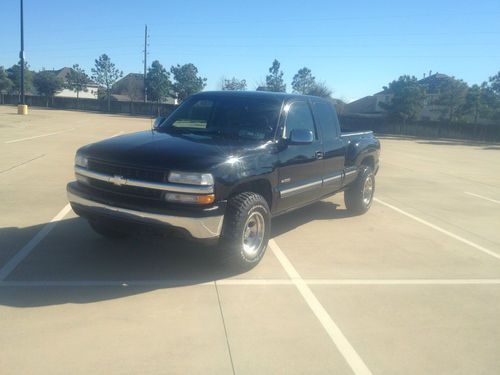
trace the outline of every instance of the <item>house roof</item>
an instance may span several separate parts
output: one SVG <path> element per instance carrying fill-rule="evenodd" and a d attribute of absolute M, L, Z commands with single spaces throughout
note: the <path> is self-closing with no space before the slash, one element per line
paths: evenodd
<path fill-rule="evenodd" d="M 135 83 L 139 85 L 144 85 L 144 75 L 140 73 L 130 73 L 118 80 L 113 86 L 118 88 L 123 87 L 131 82 Z"/>
<path fill-rule="evenodd" d="M 74 70 L 70 67 L 64 67 L 58 70 L 53 70 L 53 71 L 57 77 L 62 79 L 65 83 L 68 74 Z M 95 86 L 99 86 L 99 85 L 90 79 L 89 79 L 87 83 L 89 85 Z"/>
<path fill-rule="evenodd" d="M 55 75 L 59 78 L 60 78 L 65 81 L 67 76 L 73 69 L 68 67 L 64 67 L 62 68 L 54 71 Z"/>
<path fill-rule="evenodd" d="M 366 96 L 355 101 L 349 103 L 345 105 L 345 112 L 350 113 L 372 113 L 376 112 L 376 104 L 377 100 L 375 95 L 370 96 Z"/>
<path fill-rule="evenodd" d="M 421 84 L 429 86 L 433 87 L 432 86 L 445 79 L 448 79 L 453 78 L 445 74 L 439 73 L 437 73 L 430 75 L 419 80 L 417 81 Z M 376 93 L 373 95 L 378 95 L 389 94 L 392 92 L 389 90 L 383 90 L 381 91 Z"/>
<path fill-rule="evenodd" d="M 378 92 L 372 95 L 364 97 L 350 103 L 345 106 L 345 111 L 349 113 L 374 113 L 380 111 L 377 108 L 377 100 L 376 96 L 381 95 L 390 95 L 392 91 L 387 89 Z M 451 79 L 451 77 L 445 74 L 436 73 L 418 80 L 421 85 L 423 85 L 427 88 L 428 92 L 432 92 L 434 90 L 438 87 L 439 83 L 447 79 Z"/>

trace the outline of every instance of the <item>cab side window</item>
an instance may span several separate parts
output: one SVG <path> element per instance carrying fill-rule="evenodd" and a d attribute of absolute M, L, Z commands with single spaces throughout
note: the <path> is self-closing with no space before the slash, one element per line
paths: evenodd
<path fill-rule="evenodd" d="M 313 134 L 315 139 L 317 139 L 317 136 L 312 115 L 309 107 L 306 102 L 295 102 L 291 104 L 288 112 L 285 125 L 285 138 L 289 138 L 290 134 L 293 129 L 305 129 L 310 130 Z"/>
<path fill-rule="evenodd" d="M 339 132 L 339 123 L 338 118 L 335 111 L 332 106 L 328 103 L 324 102 L 315 102 L 313 105 L 313 109 L 316 121 L 321 127 L 322 133 L 325 140 L 332 140 L 339 137 L 338 130 Z"/>

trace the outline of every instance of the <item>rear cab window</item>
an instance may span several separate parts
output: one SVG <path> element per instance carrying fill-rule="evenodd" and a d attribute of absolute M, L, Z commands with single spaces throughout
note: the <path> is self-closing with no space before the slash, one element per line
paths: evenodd
<path fill-rule="evenodd" d="M 316 122 L 321 128 L 322 133 L 325 140 L 332 140 L 337 138 L 340 136 L 339 131 L 340 131 L 338 118 L 334 109 L 332 105 L 329 103 L 321 101 L 314 101 L 313 104 L 313 109 L 314 115 Z"/>

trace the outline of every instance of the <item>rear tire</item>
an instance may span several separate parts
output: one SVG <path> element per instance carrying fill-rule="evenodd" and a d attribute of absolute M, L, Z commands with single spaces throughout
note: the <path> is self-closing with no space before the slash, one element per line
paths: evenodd
<path fill-rule="evenodd" d="M 92 220 L 88 219 L 89 224 L 94 231 L 104 237 L 109 238 L 117 239 L 126 237 L 130 234 L 124 228 L 117 223 L 109 220 Z"/>
<path fill-rule="evenodd" d="M 255 266 L 262 258 L 265 253 L 269 239 L 271 230 L 271 226 L 270 211 L 266 200 L 261 195 L 250 192 L 243 192 L 229 199 L 221 238 L 221 242 L 223 253 L 223 257 L 236 266 L 243 269 L 249 269 Z"/>
<path fill-rule="evenodd" d="M 344 193 L 344 199 L 347 210 L 356 215 L 362 214 L 368 211 L 372 203 L 375 190 L 375 177 L 371 167 L 362 165 L 358 177 Z"/>

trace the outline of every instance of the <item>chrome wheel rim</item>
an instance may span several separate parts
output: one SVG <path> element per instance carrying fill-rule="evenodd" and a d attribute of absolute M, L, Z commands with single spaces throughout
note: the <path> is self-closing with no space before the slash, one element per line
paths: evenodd
<path fill-rule="evenodd" d="M 265 229 L 265 221 L 263 215 L 259 212 L 255 211 L 250 214 L 244 226 L 242 240 L 243 251 L 248 258 L 255 258 L 258 254 L 261 247 L 264 239 Z"/>
<path fill-rule="evenodd" d="M 369 205 L 371 203 L 373 195 L 373 191 L 374 187 L 373 178 L 374 177 L 370 176 L 365 180 L 363 191 L 363 201 L 365 205 Z"/>

